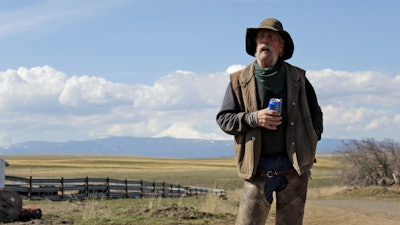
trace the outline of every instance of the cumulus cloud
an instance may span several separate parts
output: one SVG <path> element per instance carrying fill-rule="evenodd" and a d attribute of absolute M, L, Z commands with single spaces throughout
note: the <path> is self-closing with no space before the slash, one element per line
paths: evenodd
<path fill-rule="evenodd" d="M 397 90 L 400 84 L 400 80 L 397 75 L 395 77 L 381 72 L 373 71 L 362 71 L 356 72 L 336 71 L 329 69 L 318 71 L 308 71 L 307 76 L 312 82 L 320 97 L 324 101 L 335 103 L 335 105 L 342 105 L 344 104 L 348 106 L 359 105 L 369 105 L 369 109 L 375 104 L 377 107 L 399 105 L 400 103 L 400 92 Z"/>
<path fill-rule="evenodd" d="M 170 136 L 179 138 L 226 139 L 231 137 L 223 133 L 215 123 L 215 116 L 219 109 L 229 80 L 229 74 L 245 67 L 241 65 L 233 65 L 224 72 L 209 74 L 198 74 L 194 72 L 178 70 L 162 77 L 150 85 L 116 83 L 101 77 L 86 75 L 69 75 L 49 66 L 12 69 L 0 72 L 0 145 L 7 145 L 12 143 L 33 140 L 61 141 L 90 139 L 111 136 L 148 136 L 155 137 Z M 338 138 L 363 138 L 370 137 L 399 139 L 396 128 L 400 123 L 399 105 L 400 93 L 398 89 L 400 82 L 400 76 L 394 76 L 374 71 L 349 72 L 328 69 L 307 72 L 307 76 L 316 90 L 320 104 L 324 113 L 324 121 L 325 129 L 323 137 Z"/>
<path fill-rule="evenodd" d="M 133 101 L 134 89 L 133 87 L 125 84 L 115 83 L 108 81 L 103 78 L 86 76 L 74 76 L 66 80 L 65 84 L 58 98 L 61 105 L 64 105 L 78 107 L 84 104 L 99 105 L 107 105 L 126 104 Z"/>
<path fill-rule="evenodd" d="M 4 130 L 0 131 L 3 137 L 13 136 L 12 142 L 28 139 L 37 140 L 49 139 L 62 140 L 72 140 L 94 138 L 110 136 L 167 136 L 193 138 L 225 138 L 224 134 L 219 132 L 213 119 L 220 105 L 229 77 L 226 72 L 206 75 L 200 75 L 193 72 L 179 70 L 160 78 L 152 85 L 114 83 L 103 78 L 87 75 L 75 76 L 69 76 L 49 66 L 40 67 L 11 69 L 0 73 L 0 125 Z M 9 144 L 6 138 L 1 138 L 1 145 Z"/>
<path fill-rule="evenodd" d="M 361 71 L 355 72 L 339 71 L 335 71 L 331 69 L 327 69 L 319 71 L 311 71 L 307 73 L 307 77 L 312 83 L 317 92 L 320 103 L 323 107 L 326 136 L 330 137 L 357 138 L 367 137 L 388 138 L 393 138 L 400 139 L 396 131 L 395 124 L 398 123 L 398 116 L 400 101 L 400 92 L 398 88 L 400 84 L 399 76 L 394 76 L 380 72 L 374 71 Z"/>

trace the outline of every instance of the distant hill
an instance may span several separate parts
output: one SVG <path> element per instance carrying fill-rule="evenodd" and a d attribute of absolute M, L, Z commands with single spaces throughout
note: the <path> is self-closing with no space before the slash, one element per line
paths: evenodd
<path fill-rule="evenodd" d="M 124 155 L 177 158 L 208 158 L 229 157 L 233 157 L 233 140 L 211 140 L 189 139 L 177 139 L 168 137 L 158 138 L 130 137 L 110 137 L 108 138 L 83 141 L 57 142 L 50 142 L 36 141 L 20 143 L 5 147 L 0 147 L 0 155 L 36 154 L 101 154 Z M 340 139 L 322 139 L 318 144 L 317 153 L 329 153 L 334 152 L 341 143 Z"/>

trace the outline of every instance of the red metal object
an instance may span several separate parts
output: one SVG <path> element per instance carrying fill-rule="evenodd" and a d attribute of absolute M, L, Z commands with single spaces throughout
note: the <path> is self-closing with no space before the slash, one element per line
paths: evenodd
<path fill-rule="evenodd" d="M 22 210 L 20 216 L 20 221 L 28 221 L 32 219 L 39 219 L 42 217 L 42 213 L 41 209 L 34 205 L 29 205 L 22 207 Z"/>

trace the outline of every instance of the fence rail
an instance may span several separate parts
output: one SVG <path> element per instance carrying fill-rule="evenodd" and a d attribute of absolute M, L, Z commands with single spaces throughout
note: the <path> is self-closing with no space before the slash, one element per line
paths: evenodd
<path fill-rule="evenodd" d="M 151 182 L 146 182 L 142 180 L 123 180 L 107 178 L 82 178 L 64 179 L 62 176 L 61 179 L 41 179 L 25 178 L 10 176 L 5 176 L 5 188 L 13 190 L 19 193 L 21 197 L 34 200 L 39 199 L 62 200 L 99 198 L 103 197 L 110 198 L 147 198 L 151 197 L 174 198 L 194 196 L 209 194 L 213 194 L 221 196 L 225 196 L 225 189 L 219 189 L 191 186 L 185 186 L 172 184 Z"/>

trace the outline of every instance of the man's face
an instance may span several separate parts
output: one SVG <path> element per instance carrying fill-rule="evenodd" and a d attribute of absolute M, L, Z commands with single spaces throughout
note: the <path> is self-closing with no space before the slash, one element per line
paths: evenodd
<path fill-rule="evenodd" d="M 255 56 L 258 63 L 261 67 L 266 68 L 272 68 L 276 63 L 279 57 L 283 55 L 284 51 L 284 42 L 278 32 L 272 30 L 264 29 L 260 29 L 256 36 L 256 51 Z"/>

